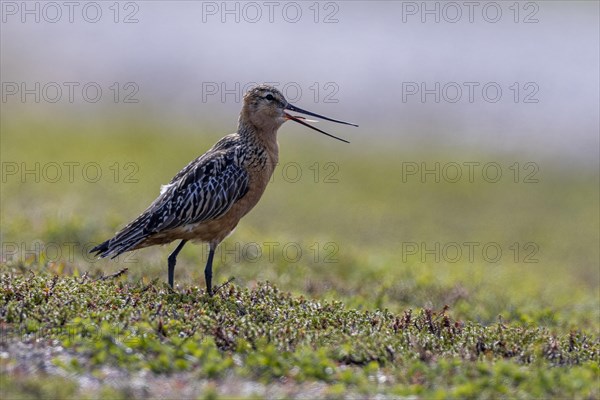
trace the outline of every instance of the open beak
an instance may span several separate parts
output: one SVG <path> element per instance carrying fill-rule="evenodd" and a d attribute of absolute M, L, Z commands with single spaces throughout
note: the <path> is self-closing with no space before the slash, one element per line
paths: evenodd
<path fill-rule="evenodd" d="M 285 112 L 285 118 L 296 122 L 302 125 L 306 126 L 323 134 L 341 141 L 347 143 L 351 143 L 346 140 L 330 134 L 326 132 L 308 124 L 304 121 L 317 122 L 319 121 L 307 120 L 306 118 L 299 116 L 293 116 Z M 353 126 L 358 127 L 356 124 L 343 121 L 337 120 L 330 118 L 314 113 L 301 109 L 288 103 L 285 109 L 297 112 L 315 117 L 334 122 Z"/>

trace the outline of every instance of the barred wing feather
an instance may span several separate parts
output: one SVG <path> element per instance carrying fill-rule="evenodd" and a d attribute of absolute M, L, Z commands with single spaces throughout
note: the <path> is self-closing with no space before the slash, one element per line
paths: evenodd
<path fill-rule="evenodd" d="M 238 164 L 235 152 L 230 152 L 212 155 L 209 159 L 198 160 L 197 164 L 177 181 L 171 183 L 164 192 L 147 211 L 151 216 L 146 227 L 147 233 L 155 233 L 191 224 L 198 223 L 218 218 L 227 212 L 237 200 L 244 196 L 248 190 L 248 173 Z"/>
<path fill-rule="evenodd" d="M 218 218 L 223 215 L 232 207 L 234 203 L 245 195 L 249 188 L 249 176 L 241 164 L 240 157 L 236 148 L 231 148 L 211 153 L 207 153 L 193 161 L 177 174 L 169 184 L 162 186 L 160 196 L 137 218 L 110 239 L 91 250 L 101 257 L 114 257 L 139 245 L 147 238 L 155 234 L 191 224 L 199 223 Z"/>

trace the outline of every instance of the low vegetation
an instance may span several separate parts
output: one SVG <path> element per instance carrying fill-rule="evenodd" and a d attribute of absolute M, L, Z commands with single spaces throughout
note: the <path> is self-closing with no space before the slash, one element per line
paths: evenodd
<path fill-rule="evenodd" d="M 215 260 L 215 282 L 224 285 L 212 299 L 203 292 L 203 268 L 208 251 L 202 246 L 186 246 L 178 259 L 174 290 L 166 285 L 166 258 L 173 247 L 148 248 L 115 260 L 94 260 L 86 252 L 138 214 L 158 194 L 158 187 L 220 136 L 203 136 L 186 127 L 118 123 L 108 126 L 72 121 L 53 128 L 30 121 L 13 125 L 2 121 L 2 258 L 0 262 L 0 374 L 1 398 L 253 398 L 347 397 L 492 398 L 600 398 L 600 352 L 598 172 L 594 169 L 524 156 L 500 157 L 412 146 L 403 153 L 396 144 L 387 150 L 367 143 L 342 146 L 315 136 L 297 142 L 287 136 L 307 134 L 287 126 L 280 139 L 282 161 L 262 201 L 221 246 Z M 504 175 L 494 183 L 477 174 L 473 180 L 408 174 L 407 168 L 435 167 L 436 161 L 440 166 L 466 162 L 497 163 Z M 61 166 L 61 177 L 54 176 L 54 162 Z"/>

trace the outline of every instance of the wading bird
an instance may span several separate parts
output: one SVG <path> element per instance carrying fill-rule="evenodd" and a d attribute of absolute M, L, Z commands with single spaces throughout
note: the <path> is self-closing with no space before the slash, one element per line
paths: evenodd
<path fill-rule="evenodd" d="M 111 239 L 99 244 L 90 251 L 100 257 L 116 257 L 125 252 L 160 244 L 167 244 L 175 240 L 182 240 L 168 258 L 168 283 L 172 287 L 177 255 L 188 241 L 209 243 L 209 253 L 205 271 L 205 278 L 208 295 L 212 295 L 212 266 L 215 249 L 234 229 L 242 217 L 256 205 L 263 193 L 278 162 L 277 131 L 286 120 L 292 120 L 326 135 L 347 143 L 347 141 L 332 135 L 310 125 L 306 121 L 313 122 L 302 117 L 288 114 L 285 110 L 292 111 L 338 123 L 356 126 L 358 125 L 325 117 L 299 108 L 288 103 L 282 94 L 272 86 L 260 85 L 250 90 L 245 94 L 236 132 L 221 139 L 209 150 L 182 169 L 168 184 L 161 187 L 160 195 L 142 214 L 126 226 Z"/>

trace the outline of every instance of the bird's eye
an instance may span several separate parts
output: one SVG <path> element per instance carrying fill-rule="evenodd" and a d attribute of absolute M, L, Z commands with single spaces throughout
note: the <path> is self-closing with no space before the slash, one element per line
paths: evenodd
<path fill-rule="evenodd" d="M 265 96 L 266 99 L 270 101 L 274 100 L 274 96 L 271 94 L 269 94 Z"/>

